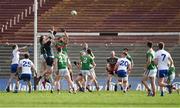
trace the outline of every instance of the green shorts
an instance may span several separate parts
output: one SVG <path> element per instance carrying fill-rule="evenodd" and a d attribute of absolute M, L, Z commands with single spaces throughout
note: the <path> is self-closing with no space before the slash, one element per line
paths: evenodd
<path fill-rule="evenodd" d="M 175 73 L 175 67 L 170 67 L 169 69 L 168 76 L 169 76 L 174 73 Z"/>

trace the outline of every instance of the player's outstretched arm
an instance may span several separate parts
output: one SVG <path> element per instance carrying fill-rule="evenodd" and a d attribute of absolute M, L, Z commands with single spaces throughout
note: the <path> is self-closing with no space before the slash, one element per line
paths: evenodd
<path fill-rule="evenodd" d="M 129 74 L 130 74 L 132 69 L 132 66 L 130 62 L 128 65 L 128 69 L 127 67 L 128 71 L 127 69 L 128 73 Z"/>
<path fill-rule="evenodd" d="M 54 41 L 56 33 L 54 26 L 53 25 L 52 30 L 47 31 L 50 33 L 49 37 L 50 35 L 51 39 L 53 39 Z"/>
<path fill-rule="evenodd" d="M 92 64 L 94 69 L 96 66 L 96 64 L 93 60 L 93 62 Z"/>
<path fill-rule="evenodd" d="M 23 50 L 27 48 L 27 46 L 22 47 L 18 48 L 18 50 Z"/>
<path fill-rule="evenodd" d="M 62 28 L 62 32 L 64 32 L 65 39 L 64 37 L 64 39 L 66 44 L 70 43 L 69 42 L 69 36 L 64 28 L 63 30 Z"/>

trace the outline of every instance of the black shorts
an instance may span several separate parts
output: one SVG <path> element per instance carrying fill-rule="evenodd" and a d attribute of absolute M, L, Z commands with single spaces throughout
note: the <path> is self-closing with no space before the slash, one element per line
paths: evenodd
<path fill-rule="evenodd" d="M 106 66 L 106 72 L 107 70 L 108 74 L 114 75 L 115 67 L 116 66 L 110 66 L 108 69 Z"/>
<path fill-rule="evenodd" d="M 46 57 L 46 63 L 48 66 L 52 66 L 54 61 L 54 58 L 52 57 Z"/>
<path fill-rule="evenodd" d="M 77 74 L 80 76 L 83 76 L 82 73 Z"/>

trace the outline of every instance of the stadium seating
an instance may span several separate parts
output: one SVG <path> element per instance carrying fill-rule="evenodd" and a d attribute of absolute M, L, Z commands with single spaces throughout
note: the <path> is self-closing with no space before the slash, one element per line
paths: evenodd
<path fill-rule="evenodd" d="M 175 0 L 167 1 L 162 1 L 150 0 L 148 1 L 144 0 L 140 2 L 141 3 L 135 1 L 113 0 L 85 0 L 87 1 L 81 0 L 76 0 L 72 1 L 69 1 L 61 2 L 44 14 L 39 19 L 39 31 L 46 31 L 51 27 L 49 26 L 53 25 L 57 27 L 66 27 L 69 31 L 76 32 L 98 32 L 105 31 L 112 32 L 116 31 L 127 32 L 148 32 L 153 31 L 151 32 L 157 31 L 155 32 L 170 31 L 178 31 L 179 29 L 179 18 L 180 16 L 178 15 L 179 9 L 179 4 L 177 4 Z M 21 30 L 22 31 L 32 32 L 32 23 L 31 23 Z M 78 11 L 78 15 L 74 17 L 70 16 L 70 11 L 72 10 L 75 9 Z"/>
<path fill-rule="evenodd" d="M 109 55 L 110 57 L 110 52 L 113 50 L 117 52 L 117 56 L 119 56 L 121 51 L 124 49 L 122 48 L 127 48 L 129 49 L 129 53 L 132 55 L 135 64 L 133 69 L 132 76 L 142 76 L 143 72 L 143 67 L 145 63 L 145 54 L 147 50 L 146 43 L 148 40 L 152 40 L 154 42 L 155 50 L 157 50 L 157 44 L 159 41 L 160 40 L 165 42 L 166 43 L 166 47 L 165 49 L 170 52 L 174 60 L 177 70 L 179 70 L 180 64 L 179 66 L 180 60 L 180 59 L 178 55 L 180 52 L 179 47 L 180 39 L 179 41 L 179 36 L 169 37 L 169 38 L 165 36 L 156 36 L 152 37 L 144 36 L 139 36 L 131 37 L 133 36 L 119 37 L 108 37 L 110 36 L 104 37 L 87 37 L 81 38 L 74 37 L 72 41 L 70 42 L 75 44 L 71 44 L 69 48 L 69 52 L 71 59 L 71 61 L 78 60 L 79 54 L 79 52 L 82 48 L 82 42 L 89 42 L 90 45 L 89 45 L 92 50 L 93 50 L 96 57 L 95 62 L 96 60 L 97 65 L 96 72 L 98 75 L 104 75 L 106 74 L 105 67 L 106 63 L 106 59 Z M 179 71 L 177 71 L 177 76 L 179 73 Z M 74 68 L 76 72 L 77 72 L 76 68 Z M 78 40 L 80 39 L 81 41 Z"/>
<path fill-rule="evenodd" d="M 3 43 L 10 42 L 17 43 L 13 41 L 10 40 L 15 40 L 13 39 L 17 36 L 18 37 L 19 35 L 15 35 L 15 31 L 16 32 L 24 26 L 29 23 L 33 22 L 34 17 L 33 16 L 33 6 L 34 0 L 9 0 L 5 1 L 1 0 L 0 3 L 0 21 L 1 33 L 0 35 L 2 44 Z M 38 5 L 38 16 L 39 16 L 55 5 L 58 0 L 50 0 L 52 1 L 47 0 L 38 0 L 39 4 Z M 33 32 L 28 36 L 28 37 L 32 37 Z M 10 19 L 11 21 L 11 28 L 10 25 Z M 24 37 L 25 35 L 20 36 L 20 37 Z M 4 27 L 3 29 L 3 33 L 2 31 L 2 27 Z M 18 42 L 24 42 L 22 41 L 16 41 Z M 14 25 L 14 20 L 15 20 L 15 24 Z M 30 43 L 30 41 L 25 41 L 28 42 Z M 22 38 L 20 39 L 23 40 Z M 39 2 L 41 1 L 41 3 Z M 27 16 L 26 14 L 27 12 Z M 15 16 L 15 19 L 14 18 Z M 27 36 L 27 33 L 26 35 Z"/>
<path fill-rule="evenodd" d="M 143 0 L 138 2 L 129 0 L 72 0 L 74 1 L 68 0 L 50 0 L 52 1 L 47 0 L 47 2 L 43 7 L 38 9 L 38 32 L 45 32 L 53 26 L 58 28 L 65 27 L 70 32 L 169 32 L 175 32 L 179 31 L 180 27 L 179 4 L 174 0 L 166 1 L 148 0 Z M 23 42 L 27 42 L 31 43 L 32 38 L 33 34 L 33 13 L 27 17 L 19 23 L 5 31 L 6 32 L 1 33 L 1 36 L 6 37 L 3 42 L 9 41 L 14 42 L 13 36 L 18 38 L 23 37 Z M 20 12 L 24 9 L 33 4 L 33 0 L 21 0 L 17 2 L 14 0 L 10 0 L 6 2 L 2 1 L 0 3 L 1 7 L 0 12 L 1 16 L 0 21 L 0 28 L 4 24 L 10 19 L 12 19 L 14 14 L 16 14 Z M 74 9 L 78 11 L 78 15 L 74 17 L 70 15 L 70 11 Z M 27 40 L 24 41 L 24 37 L 27 37 Z M 3 11 L 6 10 L 6 13 Z"/>
<path fill-rule="evenodd" d="M 106 58 L 110 55 L 110 51 L 114 50 L 115 51 L 117 52 L 117 56 L 119 56 L 120 52 L 124 49 L 122 48 L 128 48 L 129 52 L 132 56 L 134 60 L 135 65 L 133 71 L 132 76 L 141 76 L 143 73 L 143 67 L 145 63 L 145 53 L 147 49 L 145 45 L 147 45 L 145 43 L 149 40 L 153 40 L 154 42 L 155 50 L 157 50 L 157 46 L 156 45 L 159 41 L 160 40 L 165 42 L 166 44 L 166 50 L 168 50 L 171 54 L 175 62 L 176 69 L 179 70 L 180 68 L 180 60 L 179 56 L 180 50 L 180 41 L 179 36 L 173 36 L 169 37 L 165 36 L 156 36 L 152 37 L 144 36 L 133 36 L 135 37 L 129 36 L 124 37 L 116 36 L 111 37 L 109 36 L 104 37 L 106 36 L 99 37 L 101 36 L 94 36 L 90 37 L 84 36 L 85 37 L 80 36 L 82 37 L 71 37 L 70 41 L 70 45 L 68 46 L 69 56 L 71 60 L 71 62 L 76 61 L 79 59 L 79 53 L 82 48 L 82 42 L 86 42 L 90 45 L 89 46 L 93 51 L 96 57 L 95 61 L 97 65 L 96 70 L 97 75 L 105 75 L 106 73 L 105 68 L 106 62 Z M 6 45 L 0 46 L 0 50 L 3 52 L 0 54 L 0 59 L 1 59 L 0 63 L 2 70 L 1 68 L 0 74 L 5 75 L 10 71 L 9 66 L 11 58 L 11 47 Z M 31 46 L 30 45 L 29 49 L 31 53 L 31 59 L 33 59 L 33 47 Z M 73 65 L 73 69 L 75 74 L 79 73 L 78 72 L 77 68 Z M 177 74 L 179 74 L 179 71 L 177 71 Z"/>

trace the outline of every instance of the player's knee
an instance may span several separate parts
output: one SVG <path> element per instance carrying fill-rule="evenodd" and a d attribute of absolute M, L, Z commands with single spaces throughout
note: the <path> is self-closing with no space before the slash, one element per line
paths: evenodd
<path fill-rule="evenodd" d="M 158 81 L 158 85 L 161 86 L 162 84 L 162 82 L 160 81 Z"/>

